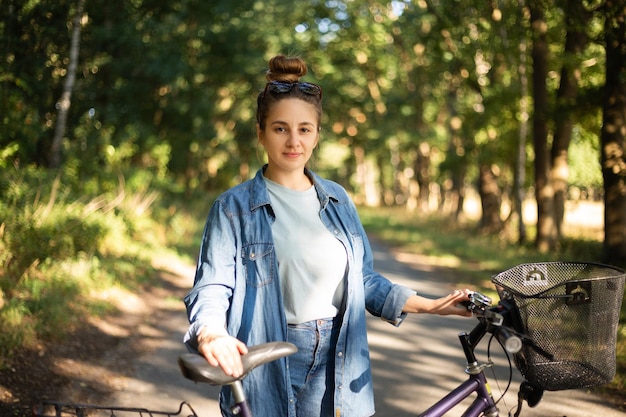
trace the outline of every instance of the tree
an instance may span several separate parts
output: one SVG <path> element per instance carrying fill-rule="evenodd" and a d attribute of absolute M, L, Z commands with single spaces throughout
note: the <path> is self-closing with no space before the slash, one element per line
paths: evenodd
<path fill-rule="evenodd" d="M 131 175 L 139 170 L 154 172 L 160 179 L 191 192 L 200 187 L 217 191 L 247 178 L 264 159 L 254 140 L 254 98 L 262 84 L 267 59 L 276 53 L 299 54 L 310 64 L 308 79 L 324 85 L 323 139 L 315 169 L 334 178 L 363 200 L 365 190 L 391 204 L 405 204 L 427 210 L 433 182 L 446 191 L 448 213 L 460 214 L 465 188 L 476 185 L 488 210 L 480 221 L 487 231 L 500 228 L 497 204 L 531 185 L 525 178 L 532 168 L 525 158 L 525 123 L 533 113 L 539 239 L 551 238 L 546 247 L 557 244 L 558 218 L 553 215 L 551 188 L 558 176 L 554 169 L 570 155 L 567 144 L 573 127 L 572 144 L 593 138 L 596 149 L 601 116 L 599 103 L 588 104 L 603 81 L 604 52 L 592 41 L 599 31 L 596 16 L 592 21 L 593 31 L 584 32 L 585 13 L 574 0 L 560 0 L 556 6 L 543 0 L 533 0 L 529 8 L 519 2 L 377 0 L 313 1 L 295 9 L 289 0 L 198 1 L 194 0 L 112 2 L 105 0 L 89 0 L 89 23 L 81 27 L 78 59 L 74 61 L 68 35 L 68 16 L 74 16 L 79 0 L 9 0 L 9 7 L 0 9 L 0 111 L 2 126 L 0 152 L 17 163 L 54 167 L 61 137 L 66 139 L 65 158 L 75 178 L 108 178 L 108 186 L 117 186 L 117 175 Z M 529 10 L 533 11 L 534 112 L 526 100 L 524 47 L 529 36 Z M 55 113 L 55 104 L 71 91 L 71 108 Z M 555 122 L 552 160 L 548 151 L 551 122 Z M 74 88 L 69 89 L 71 63 L 77 63 Z M 578 36 L 591 39 L 587 42 L 569 42 Z M 365 188 L 364 177 L 378 189 Z M 560 190 L 567 189 L 563 176 Z"/>
<path fill-rule="evenodd" d="M 604 181 L 605 224 L 604 255 L 607 263 L 623 264 L 626 257 L 626 157 L 624 153 L 626 149 L 626 11 L 622 0 L 606 0 L 604 7 L 605 22 L 604 33 L 606 56 L 606 80 L 603 111 L 603 123 L 601 137 L 601 162 Z"/>
<path fill-rule="evenodd" d="M 62 141 L 66 131 L 67 120 L 71 102 L 71 97 L 75 82 L 78 63 L 80 44 L 80 36 L 85 0 L 78 0 L 77 8 L 74 16 L 72 20 L 72 29 L 70 51 L 69 63 L 61 97 L 57 104 L 57 117 L 55 131 L 50 150 L 50 166 L 57 169 L 61 163 L 61 149 Z"/>
<path fill-rule="evenodd" d="M 61 80 L 68 67 L 63 58 L 68 57 L 67 26 L 71 7 L 70 2 L 65 0 L 53 1 L 42 0 L 25 2 L 17 0 L 9 0 L 7 5 L 4 1 L 0 10 L 0 41 L 2 45 L 0 49 L 0 114 L 2 130 L 0 134 L 0 147 L 17 148 L 12 159 L 22 164 L 48 165 L 49 151 L 54 125 L 55 104 L 61 94 Z"/>
<path fill-rule="evenodd" d="M 481 231 L 485 232 L 496 233 L 500 231 L 502 221 L 500 216 L 501 210 L 501 190 L 497 183 L 498 171 L 497 167 L 493 166 L 489 167 L 482 164 L 479 168 L 478 192 L 481 197 L 482 214 L 480 224 Z"/>
<path fill-rule="evenodd" d="M 535 172 L 535 189 L 537 205 L 537 230 L 536 245 L 539 250 L 543 252 L 553 249 L 556 243 L 556 231 L 554 221 L 553 201 L 554 191 L 550 179 L 550 162 L 548 152 L 548 120 L 549 114 L 548 91 L 546 82 L 548 70 L 548 47 L 547 30 L 548 26 L 546 21 L 544 0 L 530 0 L 529 7 L 531 16 L 533 73 L 532 77 L 534 106 L 533 121 L 533 140 L 535 156 L 534 164 Z"/>
<path fill-rule="evenodd" d="M 528 79 L 527 70 L 527 36 L 522 36 L 519 41 L 519 58 L 518 70 L 520 78 L 519 119 L 519 125 L 518 138 L 513 179 L 513 196 L 512 200 L 513 204 L 511 214 L 516 214 L 518 221 L 518 244 L 525 244 L 527 234 L 523 211 L 523 205 L 525 196 L 526 166 L 527 157 L 526 152 L 526 146 L 528 137 L 529 113 Z M 521 10 L 525 10 L 524 0 L 519 0 Z"/>
<path fill-rule="evenodd" d="M 554 192 L 554 219 L 556 239 L 560 240 L 562 233 L 561 231 L 565 213 L 565 202 L 567 198 L 569 169 L 568 162 L 568 149 L 571 141 L 580 79 L 580 60 L 587 43 L 586 27 L 592 14 L 585 9 L 583 2 L 579 0 L 567 0 L 566 5 L 565 21 L 566 37 L 564 51 L 564 58 L 560 75 L 560 83 L 556 98 L 555 121 L 555 128 L 553 141 L 551 149 L 550 170 L 550 178 Z"/>

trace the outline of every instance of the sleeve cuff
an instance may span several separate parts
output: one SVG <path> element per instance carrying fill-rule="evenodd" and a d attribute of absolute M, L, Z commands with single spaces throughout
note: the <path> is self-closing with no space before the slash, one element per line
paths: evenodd
<path fill-rule="evenodd" d="M 386 299 L 381 316 L 381 319 L 397 327 L 403 322 L 407 315 L 407 314 L 402 311 L 408 299 L 417 293 L 414 290 L 400 285 L 394 284 Z"/>

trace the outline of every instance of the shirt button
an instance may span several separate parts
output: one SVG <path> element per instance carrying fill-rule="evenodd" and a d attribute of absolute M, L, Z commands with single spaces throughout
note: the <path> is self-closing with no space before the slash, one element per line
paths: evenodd
<path fill-rule="evenodd" d="M 338 352 L 338 356 L 341 357 L 343 356 L 343 352 Z"/>
<path fill-rule="evenodd" d="M 250 256 L 252 258 L 256 257 L 255 256 L 255 253 L 251 253 Z"/>

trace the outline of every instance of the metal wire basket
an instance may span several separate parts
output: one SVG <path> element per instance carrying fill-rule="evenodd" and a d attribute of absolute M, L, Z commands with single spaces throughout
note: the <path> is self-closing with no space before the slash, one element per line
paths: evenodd
<path fill-rule="evenodd" d="M 515 364 L 527 381 L 546 390 L 552 391 L 597 386 L 610 382 L 615 375 L 616 363 L 615 345 L 620 312 L 624 289 L 625 274 L 623 270 L 607 265 L 577 262 L 549 262 L 522 264 L 493 276 L 492 280 L 498 287 L 501 300 L 510 300 L 517 308 L 518 313 L 514 325 L 518 331 L 535 343 L 525 343 L 523 348 L 515 357 Z"/>
<path fill-rule="evenodd" d="M 101 406 L 86 404 L 77 404 L 48 401 L 44 401 L 33 408 L 33 417 L 127 417 L 194 417 L 198 417 L 196 413 L 188 402 L 180 402 L 178 410 L 174 411 L 156 411 L 143 408 Z"/>

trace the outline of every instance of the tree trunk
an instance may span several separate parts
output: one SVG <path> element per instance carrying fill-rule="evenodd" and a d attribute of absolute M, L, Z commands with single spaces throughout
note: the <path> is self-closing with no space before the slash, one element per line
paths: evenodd
<path fill-rule="evenodd" d="M 376 168 L 378 171 L 378 181 L 377 188 L 379 194 L 377 198 L 384 206 L 389 206 L 393 205 L 394 198 L 390 196 L 393 194 L 393 191 L 389 190 L 386 184 L 385 179 L 386 163 L 382 154 L 377 154 L 375 160 L 376 164 Z M 391 198 L 386 198 L 389 196 Z"/>
<path fill-rule="evenodd" d="M 452 180 L 452 186 L 451 190 L 452 200 L 452 204 L 451 208 L 455 220 L 458 220 L 463 212 L 465 195 L 465 178 L 466 170 L 464 161 L 461 161 L 461 164 L 453 171 Z"/>
<path fill-rule="evenodd" d="M 500 231 L 502 227 L 501 210 L 501 191 L 497 181 L 497 172 L 495 168 L 482 164 L 479 168 L 479 182 L 478 189 L 481 200 L 482 213 L 480 223 L 480 231 L 487 233 L 496 233 Z"/>
<path fill-rule="evenodd" d="M 604 256 L 607 263 L 626 265 L 626 159 L 624 154 L 626 142 L 626 13 L 622 0 L 607 0 L 605 16 L 606 79 L 604 104 L 603 109 L 603 123 L 601 135 L 601 144 L 602 148 L 601 161 L 604 180 L 605 225 Z"/>
<path fill-rule="evenodd" d="M 464 138 L 462 128 L 456 121 L 461 119 L 457 116 L 457 110 L 454 104 L 457 102 L 457 95 L 458 85 L 454 81 L 450 86 L 447 105 L 449 113 L 450 121 L 448 125 L 449 143 L 447 153 L 447 160 L 449 164 L 451 176 L 451 183 L 449 192 L 450 210 L 454 219 L 458 221 L 463 211 L 465 192 L 465 180 L 467 169 L 466 151 Z"/>
<path fill-rule="evenodd" d="M 393 195 L 391 204 L 396 205 L 403 205 L 406 203 L 408 196 L 408 191 L 406 186 L 405 188 L 404 173 L 404 165 L 399 148 L 397 140 L 395 138 L 388 141 L 389 153 L 389 158 L 382 161 L 383 163 L 388 159 L 392 174 L 392 186 L 390 192 L 385 193 Z"/>
<path fill-rule="evenodd" d="M 71 101 L 71 97 L 75 82 L 79 56 L 81 24 L 85 4 L 85 0 L 78 0 L 76 13 L 72 21 L 72 34 L 71 39 L 69 63 L 61 97 L 56 106 L 58 111 L 54 137 L 52 141 L 50 153 L 50 168 L 58 168 L 61 164 L 61 145 L 65 134 L 68 115 Z"/>
<path fill-rule="evenodd" d="M 556 244 L 556 230 L 554 221 L 553 190 L 549 177 L 549 162 L 547 146 L 548 128 L 548 98 L 546 81 L 548 57 L 547 24 L 544 15 L 544 5 L 542 0 L 531 0 L 529 4 L 531 15 L 531 25 L 533 41 L 532 49 L 533 65 L 533 96 L 534 100 L 533 137 L 535 156 L 534 166 L 535 170 L 535 183 L 537 207 L 537 229 L 536 246 L 540 252 L 545 253 L 553 249 Z"/>
<path fill-rule="evenodd" d="M 561 231 L 564 218 L 569 174 L 568 155 L 568 150 L 571 140 L 573 124 L 573 113 L 577 105 L 576 101 L 580 76 L 580 57 L 585 47 L 587 40 L 585 29 L 590 15 L 579 0 L 567 0 L 568 10 L 565 15 L 566 35 L 563 66 L 561 70 L 560 85 L 557 94 L 555 118 L 555 130 L 551 154 L 552 167 L 551 172 L 551 179 L 554 190 L 554 211 L 557 241 L 561 236 Z"/>
<path fill-rule="evenodd" d="M 518 242 L 521 246 L 526 240 L 526 227 L 524 221 L 523 205 L 525 198 L 524 188 L 526 177 L 526 146 L 528 133 L 529 107 L 527 65 L 527 44 L 525 40 L 520 45 L 520 60 L 519 69 L 521 88 L 520 111 L 521 119 L 519 133 L 519 139 L 517 151 L 516 169 L 514 179 L 514 203 L 513 210 L 517 212 L 518 220 Z"/>
<path fill-rule="evenodd" d="M 420 212 L 425 213 L 429 211 L 430 189 L 431 180 L 430 167 L 431 162 L 430 157 L 430 145 L 425 142 L 421 142 L 417 147 L 417 157 L 414 164 L 415 177 L 419 187 L 418 194 L 418 208 Z"/>
<path fill-rule="evenodd" d="M 356 174 L 356 184 L 354 192 L 354 197 L 358 205 L 359 204 L 368 204 L 369 199 L 368 196 L 369 182 L 369 178 L 364 149 L 361 146 L 355 145 L 353 153 L 354 157 Z"/>

